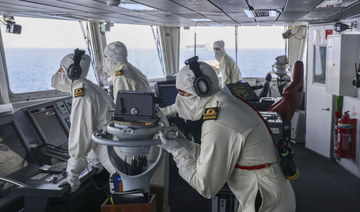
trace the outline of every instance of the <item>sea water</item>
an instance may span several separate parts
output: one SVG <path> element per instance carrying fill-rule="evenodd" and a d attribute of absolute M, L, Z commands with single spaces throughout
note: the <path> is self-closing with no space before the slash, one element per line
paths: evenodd
<path fill-rule="evenodd" d="M 10 88 L 13 93 L 21 93 L 53 89 L 51 86 L 51 77 L 59 68 L 61 59 L 67 54 L 73 52 L 73 49 L 60 49 L 6 48 L 5 53 L 8 76 L 10 84 Z M 264 77 L 271 69 L 276 57 L 284 54 L 284 49 L 238 49 L 237 61 L 243 77 Z M 162 67 L 160 64 L 156 49 L 128 49 L 128 61 L 143 72 L 149 79 L 164 77 Z M 199 57 L 199 61 L 215 60 L 214 53 L 211 49 L 197 49 L 196 53 Z M 180 55 L 179 68 L 184 67 L 184 61 L 194 55 L 194 49 L 180 49 Z M 96 82 L 94 73 L 92 68 L 90 68 L 88 78 L 94 82 Z M 226 52 L 236 60 L 235 49 L 228 49 Z"/>

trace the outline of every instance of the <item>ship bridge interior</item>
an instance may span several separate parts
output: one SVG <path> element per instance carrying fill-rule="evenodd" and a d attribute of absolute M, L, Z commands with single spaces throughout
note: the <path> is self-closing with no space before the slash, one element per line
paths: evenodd
<path fill-rule="evenodd" d="M 278 113 L 272 116 L 275 128 L 270 127 L 273 133 L 286 131 L 291 138 L 291 144 L 300 176 L 291 182 L 296 198 L 296 212 L 339 211 L 360 212 L 359 198 L 360 194 L 360 64 L 360 29 L 357 25 L 360 20 L 360 0 L 10 0 L 0 0 L 0 25 L 13 33 L 0 33 L 0 161 L 10 161 L 10 171 L 4 174 L 0 171 L 0 212 L 55 211 L 107 211 L 100 204 L 112 205 L 108 195 L 109 175 L 105 170 L 98 174 L 96 169 L 89 165 L 80 175 L 81 185 L 79 190 L 70 194 L 70 187 L 62 185 L 66 180 L 66 169 L 68 157 L 68 142 L 71 126 L 72 96 L 51 88 L 13 92 L 10 80 L 15 78 L 20 87 L 35 87 L 50 82 L 55 68 L 39 63 L 52 57 L 57 69 L 59 59 L 47 52 L 44 46 L 24 48 L 12 45 L 21 39 L 21 22 L 16 22 L 18 17 L 26 19 L 23 30 L 41 19 L 51 20 L 52 27 L 57 27 L 56 21 L 69 22 L 77 27 L 77 44 L 91 55 L 94 82 L 104 89 L 109 89 L 107 75 L 103 70 L 105 45 L 113 41 L 105 37 L 112 27 L 114 37 L 124 29 L 115 25 L 135 25 L 147 28 L 152 42 L 154 55 L 147 58 L 145 68 L 150 72 L 158 71 L 162 77 L 149 78 L 154 93 L 161 97 L 159 89 L 165 88 L 165 94 L 172 97 L 163 102 L 164 107 L 173 104 L 178 92 L 175 86 L 176 73 L 183 64 L 179 51 L 186 49 L 191 56 L 198 46 L 214 58 L 213 49 L 208 44 L 196 43 L 196 27 L 223 29 L 235 29 L 235 34 L 229 30 L 229 43 L 234 40 L 237 57 L 238 28 L 263 26 L 267 28 L 278 27 L 280 40 L 283 45 L 278 52 L 285 52 L 289 60 L 285 67 L 302 59 L 304 66 L 301 70 L 303 86 L 293 90 L 304 96 L 290 123 L 284 123 Z M 164 192 L 161 188 L 155 191 L 161 197 L 165 196 L 172 212 L 225 211 L 236 212 L 236 198 L 225 186 L 217 196 L 210 199 L 203 197 L 180 177 L 175 163 L 170 155 L 169 166 L 169 190 Z M 264 114 L 268 115 L 265 110 L 283 97 L 274 77 L 271 82 L 275 91 L 264 104 L 252 89 L 265 83 L 265 77 L 245 77 L 243 85 L 253 99 L 251 105 L 265 105 Z M 347 112 L 352 117 L 350 142 L 344 144 L 349 151 L 342 155 L 335 149 L 339 142 L 336 113 Z M 192 132 L 187 137 L 201 144 L 201 121 L 184 124 L 184 129 Z M 37 70 L 36 74 L 43 76 L 47 70 L 50 74 L 34 83 L 24 73 L 29 71 Z M 192 36 L 184 49 L 180 48 L 181 32 L 185 31 Z M 27 58 L 27 62 L 36 57 L 31 67 L 21 68 L 15 66 Z M 134 47 L 133 55 L 140 60 L 146 58 Z M 257 198 L 255 205 L 256 211 L 260 211 L 261 198 Z M 69 48 L 65 47 L 55 55 L 61 57 Z M 43 49 L 43 56 L 37 56 L 33 49 Z M 2 151 L 10 155 L 16 153 L 12 160 L 7 160 Z M 221 208 L 220 198 L 231 205 Z M 158 198 L 156 205 L 163 207 L 163 198 Z M 251 55 L 256 63 L 264 58 Z M 261 39 L 270 42 L 263 30 Z M 179 126 L 186 122 L 176 116 Z M 10 76 L 13 67 L 21 70 Z M 36 28 L 34 35 L 44 32 Z M 286 72 L 290 83 L 290 75 L 294 72 Z M 55 36 L 51 44 L 58 42 Z M 156 62 L 156 69 L 153 64 L 147 61 Z M 55 165 L 55 170 L 48 171 Z"/>

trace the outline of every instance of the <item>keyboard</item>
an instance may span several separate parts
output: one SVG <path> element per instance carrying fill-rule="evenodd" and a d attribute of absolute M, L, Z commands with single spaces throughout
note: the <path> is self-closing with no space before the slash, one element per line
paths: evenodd
<path fill-rule="evenodd" d="M 58 174 L 62 173 L 66 171 L 67 163 L 65 162 L 57 162 L 51 165 L 44 165 L 38 168 L 41 171 L 49 173 Z"/>

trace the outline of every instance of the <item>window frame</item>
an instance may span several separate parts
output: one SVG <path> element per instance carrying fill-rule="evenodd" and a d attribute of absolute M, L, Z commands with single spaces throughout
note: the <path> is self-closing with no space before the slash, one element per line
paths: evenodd
<path fill-rule="evenodd" d="M 54 98 L 61 98 L 67 96 L 71 95 L 70 94 L 59 91 L 55 89 L 44 90 L 27 92 L 17 93 L 15 93 L 11 90 L 10 85 L 7 62 L 4 43 L 4 39 L 2 35 L 2 30 L 0 30 L 0 81 L 2 90 L 6 90 L 0 92 L 0 103 L 7 103 L 24 102 L 34 100 Z"/>
<path fill-rule="evenodd" d="M 52 90 L 38 91 L 34 92 L 18 93 L 13 93 L 10 88 L 10 84 L 8 74 L 5 51 L 4 50 L 3 39 L 1 35 L 1 30 L 0 32 L 0 46 L 1 68 L 3 72 L 3 76 L 5 86 L 6 86 L 8 97 L 10 102 L 7 103 L 33 100 L 40 99 L 58 97 L 62 96 L 66 96 L 70 94 L 68 94 L 58 91 L 54 89 Z M 5 97 L 2 97 L 2 101 L 6 104 L 7 100 Z M 1 86 L 3 89 L 4 85 Z"/>

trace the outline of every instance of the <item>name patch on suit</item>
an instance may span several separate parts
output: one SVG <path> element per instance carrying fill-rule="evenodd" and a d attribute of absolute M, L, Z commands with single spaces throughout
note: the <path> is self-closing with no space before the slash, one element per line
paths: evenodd
<path fill-rule="evenodd" d="M 122 70 L 118 70 L 115 72 L 115 76 L 119 76 L 123 74 Z"/>
<path fill-rule="evenodd" d="M 79 89 L 75 89 L 74 94 L 75 99 L 76 97 L 80 97 L 84 96 L 84 89 L 82 88 L 77 88 Z"/>
<path fill-rule="evenodd" d="M 205 108 L 205 110 L 203 114 L 203 120 L 216 120 L 218 115 L 218 108 L 216 107 L 212 108 Z"/>

